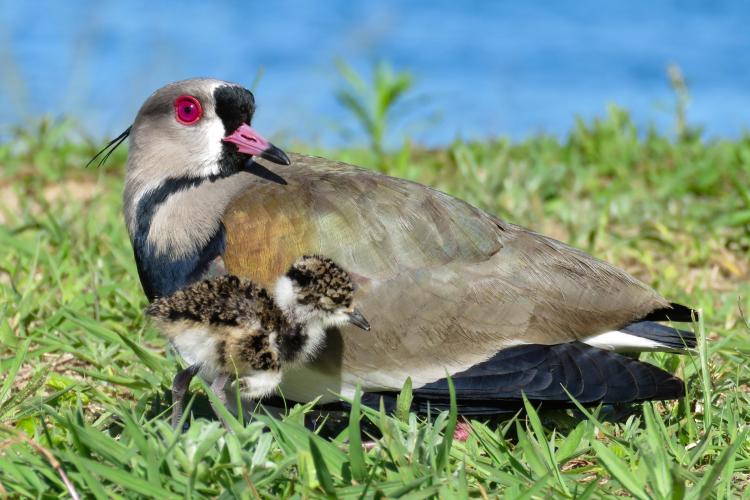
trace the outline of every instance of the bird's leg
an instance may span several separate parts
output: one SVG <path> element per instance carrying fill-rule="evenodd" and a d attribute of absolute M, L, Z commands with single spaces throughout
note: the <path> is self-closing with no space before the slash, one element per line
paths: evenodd
<path fill-rule="evenodd" d="M 192 379 L 198 372 L 200 368 L 200 364 L 194 364 L 182 370 L 175 375 L 172 385 L 172 397 L 173 407 L 171 419 L 172 427 L 176 430 L 183 413 L 184 403 L 184 399 Z"/>
<path fill-rule="evenodd" d="M 211 385 L 211 389 L 224 407 L 227 408 L 227 399 L 225 391 L 225 387 L 230 376 L 223 374 L 214 379 Z M 213 410 L 216 415 L 221 421 L 227 431 L 233 433 L 232 429 L 212 401 L 210 401 Z"/>
<path fill-rule="evenodd" d="M 251 386 L 248 381 L 249 377 L 241 377 L 236 380 L 234 388 L 233 394 L 237 400 L 236 402 L 237 406 L 237 414 L 242 415 L 244 422 L 248 422 L 255 410 L 255 406 L 257 402 L 255 398 L 248 399 L 247 395 Z M 246 396 L 242 396 L 243 393 Z"/>

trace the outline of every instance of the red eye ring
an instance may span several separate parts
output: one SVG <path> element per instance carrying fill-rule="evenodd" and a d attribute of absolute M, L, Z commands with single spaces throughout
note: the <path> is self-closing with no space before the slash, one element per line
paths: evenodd
<path fill-rule="evenodd" d="M 175 117 L 178 122 L 184 125 L 192 125 L 199 121 L 203 113 L 202 107 L 199 100 L 191 95 L 182 95 L 177 98 L 174 103 L 175 111 Z"/>

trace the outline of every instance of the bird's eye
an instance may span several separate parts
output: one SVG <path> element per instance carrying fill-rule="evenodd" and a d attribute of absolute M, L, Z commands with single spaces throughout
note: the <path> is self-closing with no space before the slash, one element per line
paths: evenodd
<path fill-rule="evenodd" d="M 191 125 L 196 123 L 201 117 L 203 112 L 202 107 L 197 98 L 189 95 L 184 95 L 177 98 L 174 102 L 176 119 L 180 123 L 186 125 Z"/>

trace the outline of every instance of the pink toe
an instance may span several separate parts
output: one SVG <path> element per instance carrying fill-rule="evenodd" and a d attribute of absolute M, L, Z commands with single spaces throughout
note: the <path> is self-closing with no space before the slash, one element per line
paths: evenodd
<path fill-rule="evenodd" d="M 457 441 L 463 442 L 467 441 L 471 433 L 471 427 L 470 423 L 465 421 L 461 421 L 456 424 L 456 427 L 454 432 L 453 439 Z"/>

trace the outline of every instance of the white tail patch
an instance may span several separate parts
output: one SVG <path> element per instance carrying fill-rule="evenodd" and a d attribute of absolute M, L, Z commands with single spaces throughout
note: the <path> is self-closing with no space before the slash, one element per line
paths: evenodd
<path fill-rule="evenodd" d="M 667 346 L 659 342 L 620 331 L 610 331 L 585 338 L 582 342 L 594 347 L 616 352 L 635 352 L 658 351 L 667 351 L 672 350 Z"/>

